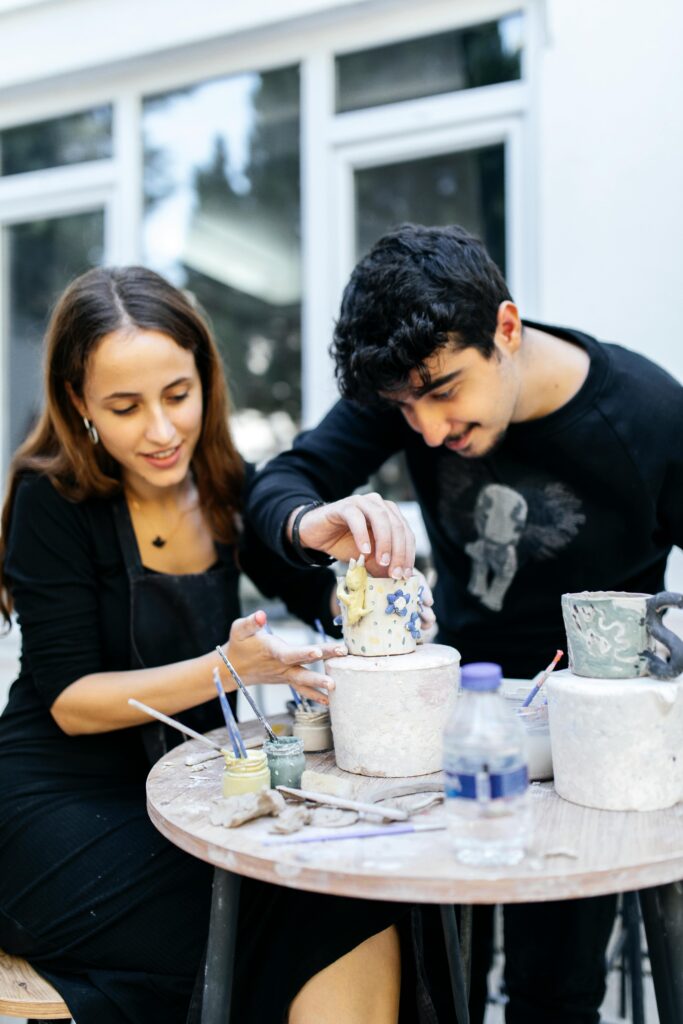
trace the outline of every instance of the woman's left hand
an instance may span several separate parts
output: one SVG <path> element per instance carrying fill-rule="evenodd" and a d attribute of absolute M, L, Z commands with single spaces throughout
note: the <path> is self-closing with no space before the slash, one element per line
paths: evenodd
<path fill-rule="evenodd" d="M 231 626 L 229 641 L 223 648 L 227 656 L 244 682 L 249 685 L 268 683 L 291 685 L 301 694 L 322 704 L 329 704 L 328 692 L 334 688 L 334 682 L 325 675 L 303 666 L 314 662 L 344 655 L 348 653 L 342 641 L 295 647 L 264 630 L 267 619 L 265 611 L 257 611 L 249 617 L 236 619 Z"/>

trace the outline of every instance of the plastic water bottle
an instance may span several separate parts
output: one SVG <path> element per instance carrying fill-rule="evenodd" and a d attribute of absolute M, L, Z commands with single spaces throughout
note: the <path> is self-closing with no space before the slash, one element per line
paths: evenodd
<path fill-rule="evenodd" d="M 513 864 L 522 859 L 529 838 L 528 777 L 525 734 L 522 726 L 499 692 L 503 672 L 498 664 L 481 662 L 464 666 L 461 673 L 461 692 L 444 736 L 444 758 L 446 809 L 449 833 L 458 859 L 467 864 Z"/>

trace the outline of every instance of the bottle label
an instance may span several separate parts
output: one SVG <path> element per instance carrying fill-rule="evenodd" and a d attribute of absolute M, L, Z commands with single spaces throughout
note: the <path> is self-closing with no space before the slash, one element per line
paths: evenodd
<path fill-rule="evenodd" d="M 526 764 L 509 771 L 500 773 L 490 772 L 485 768 L 475 773 L 445 772 L 445 798 L 469 799 L 484 802 L 501 798 L 508 798 L 521 795 L 525 792 L 528 786 L 528 773 Z"/>

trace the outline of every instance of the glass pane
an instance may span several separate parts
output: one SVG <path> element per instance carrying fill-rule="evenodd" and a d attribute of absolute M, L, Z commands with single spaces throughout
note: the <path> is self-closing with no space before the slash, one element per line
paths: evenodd
<path fill-rule="evenodd" d="M 460 224 L 483 241 L 501 270 L 505 272 L 505 150 L 502 144 L 355 171 L 356 225 L 356 257 L 362 256 L 383 233 L 402 222 L 436 225 Z M 396 500 L 412 500 L 414 496 L 402 458 L 394 458 L 382 468 L 372 486 L 386 497 Z"/>
<path fill-rule="evenodd" d="M 356 201 L 356 245 L 358 258 L 365 253 L 384 232 L 403 222 L 436 225 L 459 224 L 484 241 L 491 255 L 505 274 L 505 205 L 504 144 L 490 146 L 355 171 Z"/>
<path fill-rule="evenodd" d="M 42 390 L 42 339 L 52 305 L 68 282 L 81 273 L 101 263 L 103 257 L 104 213 L 96 211 L 12 225 L 7 228 L 9 267 L 9 432 L 11 452 L 24 439 L 40 411 Z"/>
<path fill-rule="evenodd" d="M 112 157 L 112 106 L 102 107 L 56 119 L 24 125 L 3 130 L 0 134 L 0 174 L 9 175 Z"/>
<path fill-rule="evenodd" d="M 336 60 L 336 113 L 516 80 L 521 77 L 521 56 L 523 40 L 523 14 L 515 13 L 496 21 L 338 56 Z"/>
<path fill-rule="evenodd" d="M 179 286 L 190 290 L 210 316 L 225 360 L 236 413 L 232 423 L 239 448 L 247 458 L 260 460 L 289 445 L 299 425 L 301 408 L 301 279 L 299 137 L 299 74 L 297 66 L 261 73 L 236 75 L 146 100 L 144 107 L 145 183 L 144 261 Z"/>

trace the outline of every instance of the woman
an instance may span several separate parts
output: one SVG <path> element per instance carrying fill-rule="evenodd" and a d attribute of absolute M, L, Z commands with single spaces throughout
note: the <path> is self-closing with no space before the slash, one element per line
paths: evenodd
<path fill-rule="evenodd" d="M 184 295 L 147 269 L 92 270 L 75 281 L 60 298 L 47 332 L 45 412 L 13 461 L 2 520 L 0 596 L 4 617 L 16 610 L 22 628 L 22 668 L 0 722 L 0 947 L 29 959 L 61 991 L 78 1024 L 183 1024 L 208 933 L 210 868 L 173 847 L 157 833 L 146 816 L 144 783 L 151 761 L 176 740 L 126 703 L 132 696 L 201 730 L 222 725 L 211 674 L 218 666 L 226 692 L 235 689 L 214 650 L 219 642 L 246 682 L 291 683 L 302 693 L 327 703 L 327 677 L 302 666 L 344 651 L 337 643 L 294 649 L 266 633 L 263 611 L 241 620 L 236 587 L 241 566 L 266 593 L 279 592 L 294 612 L 329 622 L 333 579 L 329 573 L 300 573 L 262 551 L 238 523 L 246 471 L 228 432 L 226 387 L 217 350 L 206 324 Z M 239 1021 L 396 1021 L 400 972 L 396 906 L 340 900 L 245 882 L 242 896 L 234 1014 Z"/>

